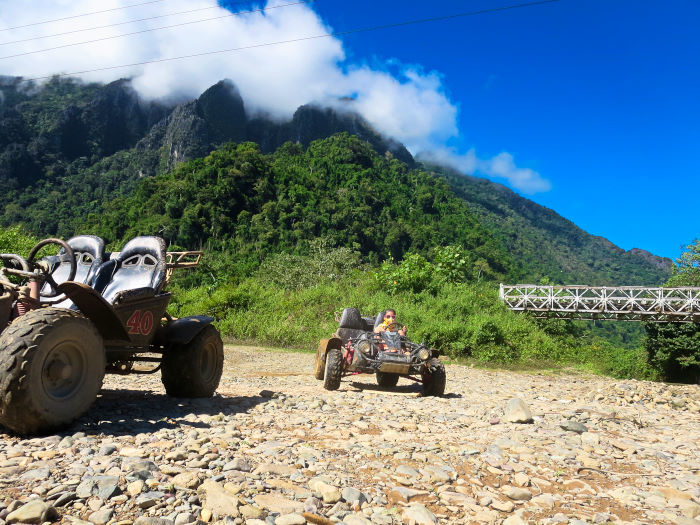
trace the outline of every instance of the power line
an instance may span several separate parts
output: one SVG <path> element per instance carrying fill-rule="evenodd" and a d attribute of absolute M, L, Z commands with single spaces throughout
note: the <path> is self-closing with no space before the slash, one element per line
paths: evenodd
<path fill-rule="evenodd" d="M 23 79 L 22 82 L 28 82 L 56 77 L 63 77 L 110 70 L 179 60 L 265 47 L 294 43 L 324 38 L 335 37 L 407 26 L 473 16 L 522 8 L 531 7 L 559 2 L 561 0 L 539 0 L 536 1 L 474 11 L 458 13 L 447 15 L 368 27 L 296 38 L 287 40 L 257 44 L 235 48 L 205 52 L 181 56 L 150 60 L 141 62 L 111 66 L 67 73 L 59 73 L 38 77 Z"/>
<path fill-rule="evenodd" d="M 225 15 L 192 21 L 154 28 L 146 29 L 128 33 L 68 44 L 46 48 L 39 50 L 29 51 L 0 57 L 0 60 L 41 53 L 54 50 L 119 38 L 141 34 L 164 29 L 169 29 L 177 27 L 237 16 L 244 14 L 248 14 L 304 4 L 310 3 L 316 0 L 302 0 L 292 3 L 278 5 L 246 11 L 242 11 L 235 13 L 229 13 Z"/>
<path fill-rule="evenodd" d="M 161 2 L 166 0 L 150 0 L 150 1 L 119 7 L 102 10 L 75 15 L 54 19 L 22 25 L 1 29 L 0 32 L 33 26 L 71 19 L 72 19 L 119 10 L 127 9 L 133 7 Z"/>
<path fill-rule="evenodd" d="M 0 46 L 25 42 L 29 41 L 49 38 L 82 32 L 108 28 L 123 25 L 173 16 L 192 13 L 206 10 L 219 9 L 219 5 L 212 6 L 158 15 L 121 22 L 81 29 L 74 30 L 47 35 L 33 37 L 12 41 L 4 42 L 0 43 Z M 245 4 L 250 2 L 247 0 L 246 1 L 234 2 L 229 2 L 227 6 L 239 4 Z"/>

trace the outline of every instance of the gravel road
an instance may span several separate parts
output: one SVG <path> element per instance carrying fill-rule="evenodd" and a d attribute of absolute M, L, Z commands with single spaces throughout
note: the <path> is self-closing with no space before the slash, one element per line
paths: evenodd
<path fill-rule="evenodd" d="M 227 346 L 225 370 L 218 393 L 213 399 L 185 400 L 166 397 L 158 375 L 108 376 L 98 400 L 84 417 L 60 434 L 30 439 L 0 433 L 0 524 L 49 522 L 136 525 L 181 525 L 198 522 L 261 525 L 341 522 L 346 524 L 523 523 L 671 523 L 700 525 L 700 386 L 672 385 L 575 375 L 537 375 L 447 365 L 447 392 L 444 398 L 422 398 L 420 386 L 403 379 L 392 389 L 380 389 L 369 374 L 344 378 L 339 391 L 327 393 L 313 377 L 313 354 L 272 351 L 253 347 Z"/>

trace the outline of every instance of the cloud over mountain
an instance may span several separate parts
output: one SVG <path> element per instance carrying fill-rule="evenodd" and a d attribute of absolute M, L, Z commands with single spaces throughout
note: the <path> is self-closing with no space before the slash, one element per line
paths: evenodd
<path fill-rule="evenodd" d="M 446 150 L 444 144 L 458 135 L 458 106 L 446 95 L 441 74 L 413 65 L 393 62 L 379 65 L 347 60 L 341 39 L 324 35 L 334 32 L 307 3 L 292 5 L 295 0 L 271 0 L 263 6 L 245 7 L 236 15 L 209 0 L 179 0 L 157 1 L 126 9 L 117 9 L 135 3 L 127 0 L 107 0 L 99 4 L 86 0 L 37 0 L 30 3 L 0 0 L 0 26 L 17 28 L 0 32 L 0 73 L 7 75 L 19 75 L 29 78 L 59 73 L 74 73 L 88 81 L 110 81 L 122 77 L 131 77 L 135 88 L 145 98 L 164 98 L 195 97 L 222 78 L 232 78 L 249 108 L 262 111 L 280 119 L 288 119 L 299 105 L 312 102 L 336 107 L 343 98 L 342 106 L 359 112 L 379 131 L 402 142 L 414 153 L 424 152 L 466 173 L 478 173 L 505 179 L 515 188 L 528 193 L 549 190 L 549 183 L 534 171 L 516 167 L 512 155 L 505 152 L 491 159 L 478 159 L 472 151 L 465 154 Z M 179 60 L 168 59 L 190 55 L 201 55 Z M 95 11 L 103 11 L 89 16 L 74 16 Z M 45 24 L 35 23 L 54 19 L 63 20 Z M 291 42 L 305 37 L 320 37 Z"/>

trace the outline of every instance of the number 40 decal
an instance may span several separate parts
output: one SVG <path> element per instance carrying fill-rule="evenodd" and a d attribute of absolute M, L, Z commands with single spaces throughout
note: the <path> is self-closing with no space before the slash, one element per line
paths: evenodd
<path fill-rule="evenodd" d="M 153 315 L 151 311 L 142 312 L 141 310 L 135 310 L 126 323 L 128 329 L 128 333 L 134 335 L 148 335 L 152 331 L 154 323 Z"/>

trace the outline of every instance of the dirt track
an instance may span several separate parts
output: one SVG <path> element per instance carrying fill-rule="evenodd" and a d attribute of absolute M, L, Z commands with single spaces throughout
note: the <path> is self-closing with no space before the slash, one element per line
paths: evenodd
<path fill-rule="evenodd" d="M 106 524 L 142 519 L 160 517 L 181 524 L 202 520 L 247 523 L 305 523 L 303 516 L 347 523 L 591 523 L 624 522 L 697 524 L 700 513 L 700 395 L 698 386 L 680 386 L 576 376 L 548 376 L 472 369 L 454 365 L 447 366 L 447 395 L 443 398 L 421 398 L 420 386 L 402 379 L 396 388 L 385 391 L 377 387 L 373 376 L 354 376 L 343 381 L 339 391 L 327 393 L 313 377 L 313 354 L 276 352 L 253 347 L 226 348 L 226 365 L 218 395 L 212 400 L 175 400 L 164 395 L 159 376 L 108 376 L 98 402 L 66 434 L 24 441 L 4 434 L 0 448 L 0 492 L 7 507 L 0 517 L 33 498 L 54 506 L 64 521 L 75 518 Z M 510 399 L 520 397 L 535 419 L 532 423 L 510 423 L 504 411 Z"/>

